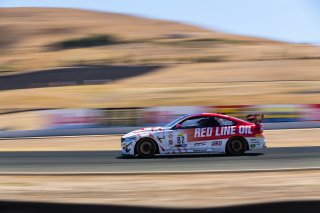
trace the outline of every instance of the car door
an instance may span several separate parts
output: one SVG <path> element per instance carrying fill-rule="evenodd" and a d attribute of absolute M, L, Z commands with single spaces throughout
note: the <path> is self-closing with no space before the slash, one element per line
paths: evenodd
<path fill-rule="evenodd" d="M 207 143 L 209 142 L 204 141 L 202 136 L 206 137 L 207 134 L 212 134 L 212 131 L 206 132 L 206 131 L 209 126 L 210 121 L 210 117 L 206 116 L 196 116 L 198 117 L 194 117 L 188 118 L 180 122 L 180 128 L 176 129 L 173 130 L 172 137 L 173 137 L 172 144 L 172 150 L 173 150 L 177 152 L 204 152 L 206 151 Z"/>
<path fill-rule="evenodd" d="M 210 123 L 209 126 L 212 127 L 212 136 L 206 139 L 210 140 L 208 143 L 207 150 L 208 152 L 223 153 L 224 153 L 225 149 L 225 146 L 229 138 L 235 135 L 236 126 L 235 122 L 226 118 L 220 117 L 211 117 Z"/>

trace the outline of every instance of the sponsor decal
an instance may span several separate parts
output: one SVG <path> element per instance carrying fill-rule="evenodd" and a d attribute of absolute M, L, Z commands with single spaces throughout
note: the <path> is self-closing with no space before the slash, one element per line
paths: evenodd
<path fill-rule="evenodd" d="M 213 128 L 211 127 L 207 127 L 209 128 L 196 128 L 194 134 L 194 138 L 204 137 L 208 137 L 212 136 Z"/>
<path fill-rule="evenodd" d="M 223 127 L 218 127 L 214 128 L 210 127 L 202 128 L 196 128 L 194 131 L 194 135 L 193 135 L 195 139 L 198 138 L 208 138 L 225 136 L 229 136 L 239 134 L 241 135 L 246 134 L 248 135 L 253 134 L 251 127 L 252 126 L 239 126 L 238 130 L 236 126 L 221 126 Z"/>
<path fill-rule="evenodd" d="M 221 146 L 222 145 L 222 141 L 212 141 L 211 144 L 211 146 Z"/>
<path fill-rule="evenodd" d="M 185 144 L 176 144 L 175 147 L 187 147 L 187 144 L 183 143 Z"/>
<path fill-rule="evenodd" d="M 239 135 L 241 135 L 247 137 L 251 137 L 255 136 L 253 132 L 253 126 L 249 125 L 243 125 L 241 126 L 228 126 L 197 128 L 192 129 L 188 129 L 178 130 L 181 131 L 179 132 L 184 134 L 185 139 L 185 143 L 193 142 L 192 143 L 203 141 L 207 141 L 218 140 L 226 139 L 232 136 Z M 174 138 L 174 142 L 176 143 L 176 138 Z"/>
<path fill-rule="evenodd" d="M 257 146 L 255 144 L 251 144 L 250 146 L 251 148 L 255 148 Z"/>
<path fill-rule="evenodd" d="M 207 145 L 207 142 L 198 142 L 194 144 L 194 147 L 205 146 Z"/>
<path fill-rule="evenodd" d="M 260 145 L 260 141 L 251 141 L 251 144 L 256 146 Z"/>
<path fill-rule="evenodd" d="M 169 145 L 173 145 L 173 139 L 169 139 L 169 141 L 168 139 Z"/>
<path fill-rule="evenodd" d="M 206 149 L 204 148 L 194 148 L 193 151 L 196 152 L 205 152 Z"/>
<path fill-rule="evenodd" d="M 233 135 L 236 134 L 235 131 L 235 126 L 227 126 L 223 127 L 217 127 L 216 129 L 215 136 Z"/>
<path fill-rule="evenodd" d="M 173 145 L 173 139 L 174 135 L 173 137 L 173 132 L 169 132 L 168 135 L 168 141 L 169 145 Z"/>
<path fill-rule="evenodd" d="M 240 126 L 239 129 L 239 134 L 252 134 L 251 127 L 252 126 Z"/>

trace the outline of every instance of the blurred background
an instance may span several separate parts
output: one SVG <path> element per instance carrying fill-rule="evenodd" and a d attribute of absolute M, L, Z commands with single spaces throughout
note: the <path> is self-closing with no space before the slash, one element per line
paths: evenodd
<path fill-rule="evenodd" d="M 318 128 L 307 128 L 320 126 L 320 0 L 158 0 L 79 0 L 75 1 L 55 0 L 0 0 L 0 189 L 3 193 L 0 199 L 63 202 L 194 207 L 230 205 L 257 202 L 310 199 L 317 200 L 320 194 L 319 145 L 320 132 Z M 162 125 L 186 113 L 213 112 L 224 113 L 241 118 L 253 113 L 265 113 L 265 132 L 268 148 L 266 154 L 252 153 L 236 158 L 211 156 L 175 157 L 148 159 L 119 159 L 121 134 L 140 127 Z M 105 175 L 109 172 L 149 172 L 157 169 L 174 172 L 189 169 L 193 174 L 131 175 Z M 194 167 L 199 170 L 215 169 L 221 171 L 206 174 L 194 172 Z M 111 130 L 119 135 L 97 134 L 101 130 Z M 240 169 L 259 170 L 259 172 L 232 172 Z M 227 175 L 220 170 L 230 169 Z M 73 137 L 47 137 L 68 135 Z M 261 172 L 261 168 L 274 171 Z"/>
<path fill-rule="evenodd" d="M 247 113 L 263 112 L 269 115 L 265 122 L 315 121 L 320 119 L 320 62 L 320 53 L 319 2 L 311 0 L 256 1 L 249 0 L 205 1 L 182 0 L 154 2 L 139 0 L 121 2 L 116 0 L 102 1 L 38 1 L 0 0 L 0 99 L 0 130 L 23 130 L 78 126 L 134 126 L 159 125 L 181 114 L 206 111 L 227 113 L 244 118 Z"/>

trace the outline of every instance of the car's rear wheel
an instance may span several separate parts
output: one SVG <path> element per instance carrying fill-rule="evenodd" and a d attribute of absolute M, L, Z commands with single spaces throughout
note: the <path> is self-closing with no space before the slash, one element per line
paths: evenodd
<path fill-rule="evenodd" d="M 226 152 L 231 155 L 235 156 L 239 156 L 244 154 L 247 148 L 246 142 L 243 139 L 239 138 L 234 138 L 229 141 L 228 140 Z"/>
<path fill-rule="evenodd" d="M 143 139 L 139 141 L 136 146 L 136 151 L 139 157 L 148 158 L 153 157 L 155 155 L 156 151 L 156 147 L 155 143 L 151 140 L 147 139 Z"/>

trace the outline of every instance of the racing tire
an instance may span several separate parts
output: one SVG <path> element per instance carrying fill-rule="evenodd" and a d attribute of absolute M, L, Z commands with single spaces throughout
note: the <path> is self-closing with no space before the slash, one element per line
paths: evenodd
<path fill-rule="evenodd" d="M 244 154 L 247 149 L 247 144 L 245 140 L 241 138 L 233 138 L 229 140 L 226 147 L 226 153 L 233 156 L 239 156 Z"/>
<path fill-rule="evenodd" d="M 136 153 L 137 153 L 139 157 L 146 158 L 150 158 L 154 156 L 157 150 L 157 148 L 154 141 L 153 141 L 149 139 L 143 139 L 139 141 L 136 146 Z"/>

